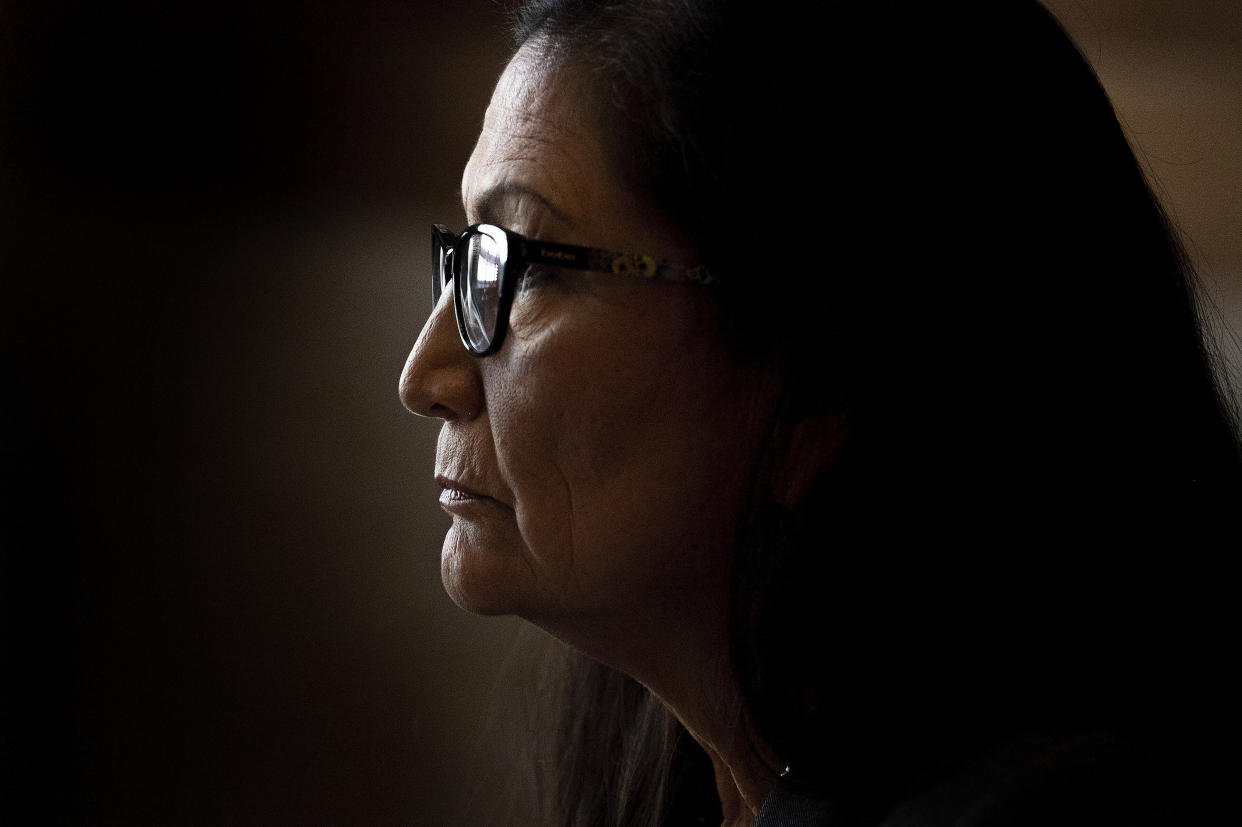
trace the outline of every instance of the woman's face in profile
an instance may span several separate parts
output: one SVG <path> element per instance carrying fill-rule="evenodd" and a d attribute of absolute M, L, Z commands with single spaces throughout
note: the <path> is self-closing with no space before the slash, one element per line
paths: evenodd
<path fill-rule="evenodd" d="M 611 623 L 637 617 L 658 622 L 703 599 L 724 599 L 730 543 L 758 439 L 760 380 L 727 355 L 713 327 L 710 288 L 570 270 L 549 270 L 525 279 L 515 295 L 507 336 L 500 351 L 481 359 L 469 355 L 458 338 L 450 290 L 444 292 L 411 353 L 402 377 L 401 396 L 411 411 L 442 418 L 435 469 L 445 487 L 441 502 L 453 517 L 442 551 L 442 574 L 447 591 L 460 606 L 482 613 L 515 613 L 550 627 L 582 628 L 581 617 Z M 583 112 L 571 68 L 556 70 L 532 43 L 520 49 L 498 83 L 461 186 L 468 224 L 487 221 L 536 239 L 640 253 L 693 264 L 694 252 L 632 192 L 621 186 Z"/>

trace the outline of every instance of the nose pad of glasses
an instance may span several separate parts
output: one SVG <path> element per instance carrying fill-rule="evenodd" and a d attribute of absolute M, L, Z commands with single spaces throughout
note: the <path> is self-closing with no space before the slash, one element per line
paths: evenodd
<path fill-rule="evenodd" d="M 454 249 L 438 247 L 436 251 L 435 265 L 436 269 L 435 276 L 433 280 L 433 305 L 438 303 L 441 295 L 447 287 L 452 278 L 453 271 Z"/>
<path fill-rule="evenodd" d="M 436 269 L 433 280 L 433 300 L 437 304 L 441 294 L 452 277 L 452 260 L 455 247 L 456 236 L 443 224 L 432 224 L 432 255 L 433 265 Z"/>

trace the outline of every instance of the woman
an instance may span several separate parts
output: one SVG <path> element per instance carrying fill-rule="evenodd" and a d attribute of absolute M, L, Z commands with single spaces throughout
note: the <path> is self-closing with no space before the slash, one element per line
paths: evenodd
<path fill-rule="evenodd" d="M 520 614 L 589 657 L 570 693 L 546 811 L 518 823 L 931 824 L 1174 823 L 1194 799 L 1200 733 L 1215 726 L 1226 684 L 1213 669 L 1222 604 L 1214 599 L 1210 540 L 1232 515 L 1242 473 L 1236 430 L 1201 340 L 1191 272 L 1092 72 L 1052 18 L 1034 2 L 822 4 L 816 9 L 721 2 L 531 0 L 517 15 L 518 48 L 498 84 L 461 187 L 469 233 L 434 229 L 437 304 L 406 364 L 400 391 L 409 410 L 443 420 L 435 468 L 453 522 L 444 542 L 441 573 L 452 599 L 472 612 Z"/>

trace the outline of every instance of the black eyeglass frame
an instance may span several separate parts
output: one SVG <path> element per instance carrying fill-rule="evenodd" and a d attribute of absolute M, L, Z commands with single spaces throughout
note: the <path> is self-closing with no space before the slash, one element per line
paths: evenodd
<path fill-rule="evenodd" d="M 438 304 L 441 295 L 449 280 L 453 281 L 454 309 L 459 335 L 468 352 L 478 357 L 490 355 L 500 349 L 507 331 L 511 307 L 517 285 L 528 264 L 540 264 L 585 271 L 709 285 L 718 282 L 717 274 L 709 268 L 658 260 L 651 256 L 616 252 L 587 247 L 534 240 L 492 224 L 481 223 L 470 226 L 460 234 L 454 234 L 443 224 L 432 224 L 432 255 L 433 307 Z M 464 261 L 471 236 L 482 234 L 497 242 L 500 252 L 497 270 L 498 307 L 494 330 L 489 332 L 487 346 L 480 350 L 474 346 L 465 327 L 463 305 L 465 301 L 463 279 L 459 278 L 460 262 Z"/>

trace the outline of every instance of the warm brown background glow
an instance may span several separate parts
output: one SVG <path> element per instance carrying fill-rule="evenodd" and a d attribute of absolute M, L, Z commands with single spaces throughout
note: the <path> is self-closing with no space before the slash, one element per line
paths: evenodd
<path fill-rule="evenodd" d="M 4 3 L 0 36 L 0 339 L 3 346 L 3 714 L 8 761 L 0 823 L 32 811 L 49 824 L 446 824 L 503 759 L 486 739 L 490 711 L 515 692 L 496 681 L 519 624 L 468 616 L 451 605 L 439 585 L 438 552 L 445 525 L 430 471 L 437 425 L 406 414 L 396 396 L 397 375 L 429 309 L 428 223 L 462 224 L 456 185 L 508 47 L 501 10 L 492 0 L 443 2 L 89 3 Z M 1056 0 L 1052 2 L 1094 64 L 1180 225 L 1232 336 L 1242 331 L 1242 10 L 1234 0 Z"/>

